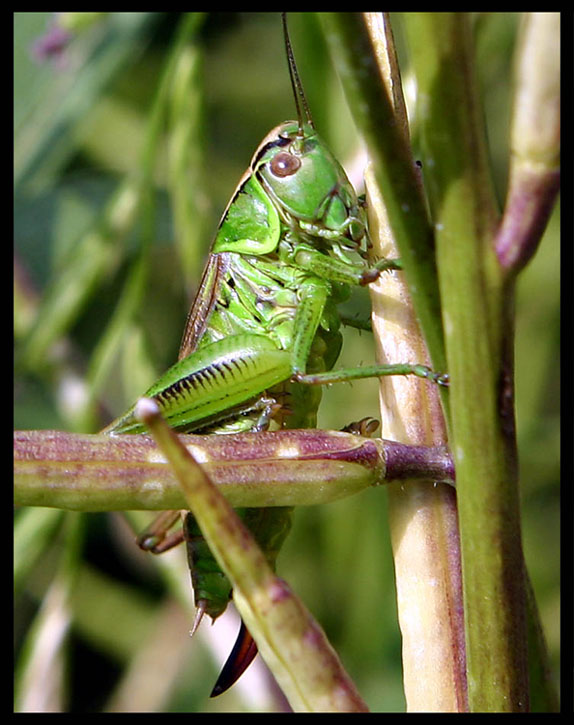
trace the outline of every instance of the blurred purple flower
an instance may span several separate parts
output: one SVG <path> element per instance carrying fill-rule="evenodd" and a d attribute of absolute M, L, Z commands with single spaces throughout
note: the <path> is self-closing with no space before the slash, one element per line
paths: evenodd
<path fill-rule="evenodd" d="M 45 33 L 37 38 L 32 45 L 31 52 L 33 58 L 39 63 L 44 63 L 52 60 L 58 67 L 63 67 L 66 62 L 65 51 L 73 36 L 70 32 L 62 28 L 55 22 Z"/>

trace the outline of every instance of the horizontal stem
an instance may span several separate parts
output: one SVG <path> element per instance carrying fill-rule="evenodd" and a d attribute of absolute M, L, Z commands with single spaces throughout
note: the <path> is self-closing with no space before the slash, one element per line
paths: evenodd
<path fill-rule="evenodd" d="M 351 495 L 371 486 L 415 477 L 437 481 L 453 482 L 452 462 L 446 449 L 403 445 L 342 432 L 311 430 L 293 430 L 263 433 L 217 436 L 182 435 L 180 438 L 233 506 L 281 506 L 321 504 Z M 187 508 L 176 478 L 165 458 L 148 435 L 85 435 L 45 431 L 15 431 L 15 505 L 44 506 L 85 511 L 124 510 L 161 510 Z"/>

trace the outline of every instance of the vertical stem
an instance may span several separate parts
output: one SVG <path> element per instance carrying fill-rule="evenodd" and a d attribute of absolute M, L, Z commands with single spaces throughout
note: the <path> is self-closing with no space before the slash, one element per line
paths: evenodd
<path fill-rule="evenodd" d="M 339 71 L 359 127 L 367 143 L 372 164 L 367 174 L 369 229 L 375 255 L 396 258 L 398 245 L 409 280 L 418 291 L 426 290 L 426 295 L 416 294 L 423 310 L 415 316 L 404 274 L 386 274 L 371 290 L 378 362 L 430 361 L 416 317 L 433 338 L 433 362 L 443 359 L 441 349 L 440 316 L 430 300 L 435 299 L 433 238 L 411 152 L 398 70 L 388 19 L 379 15 L 365 19 L 355 14 L 330 14 L 324 19 L 339 62 Z M 463 712 L 467 708 L 460 556 L 455 491 L 429 482 L 407 482 L 389 487 L 389 520 L 395 565 L 399 620 L 403 641 L 404 688 L 409 711 Z M 381 409 L 384 436 L 404 443 L 433 445 L 446 442 L 446 431 L 437 388 L 410 378 L 381 379 Z"/>
<path fill-rule="evenodd" d="M 469 16 L 465 14 L 406 14 L 405 24 L 417 80 L 423 154 L 436 233 L 438 265 L 449 371 L 451 378 L 452 432 L 451 448 L 455 459 L 462 549 L 470 706 L 473 711 L 524 711 L 528 709 L 527 638 L 525 608 L 525 572 L 521 541 L 516 446 L 514 424 L 512 352 L 513 328 L 513 287 L 505 284 L 492 245 L 498 219 L 486 158 L 485 136 L 473 67 L 473 47 Z"/>

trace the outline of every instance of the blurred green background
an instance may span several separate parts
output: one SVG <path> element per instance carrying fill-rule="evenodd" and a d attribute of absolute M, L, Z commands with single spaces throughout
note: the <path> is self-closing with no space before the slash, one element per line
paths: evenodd
<path fill-rule="evenodd" d="M 17 12 L 14 16 L 15 212 L 15 428 L 95 432 L 118 414 L 175 360 L 188 306 L 220 216 L 259 142 L 272 127 L 295 115 L 278 13 L 215 13 L 191 17 L 170 13 L 105 13 L 83 28 L 74 17 L 60 20 L 71 28 L 67 36 L 53 30 L 54 14 Z M 37 509 L 16 512 L 15 645 L 19 706 L 40 709 L 41 696 L 56 709 L 78 712 L 109 710 L 216 711 L 284 707 L 280 699 L 256 700 L 256 684 L 210 701 L 207 697 L 217 672 L 204 640 L 186 637 L 193 617 L 183 550 L 167 555 L 164 568 L 151 556 L 139 555 L 121 517 L 101 514 L 75 515 Z M 404 711 L 400 646 L 384 490 L 374 490 L 329 506 L 297 510 L 294 528 L 279 559 L 279 570 L 317 616 L 372 711 Z M 556 673 L 559 653 L 559 215 L 557 207 L 535 258 L 521 276 L 517 301 L 516 379 L 525 551 Z M 289 21 L 295 53 L 316 126 L 359 185 L 357 138 L 313 14 L 293 14 Z M 477 63 L 483 90 L 493 173 L 502 206 L 507 172 L 512 54 L 519 15 L 500 13 L 475 16 Z M 367 415 L 378 417 L 378 386 L 374 380 L 327 388 L 319 426 L 336 429 Z M 54 600 L 58 578 L 71 582 L 69 634 L 60 657 L 40 647 L 42 632 L 57 643 Z M 340 366 L 365 363 L 373 359 L 371 335 L 348 330 Z M 358 294 L 345 312 L 368 317 L 369 296 Z M 406 82 L 409 68 L 397 15 L 395 29 Z M 176 64 L 168 90 L 157 92 L 169 60 Z M 42 659 L 51 666 L 42 680 Z"/>

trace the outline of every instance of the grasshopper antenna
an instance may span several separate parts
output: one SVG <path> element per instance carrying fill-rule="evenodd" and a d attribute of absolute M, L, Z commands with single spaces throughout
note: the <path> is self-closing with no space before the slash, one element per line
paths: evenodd
<path fill-rule="evenodd" d="M 308 104 L 304 93 L 302 84 L 298 73 L 288 30 L 286 12 L 281 13 L 284 33 L 286 52 L 289 67 L 289 71 L 297 112 L 299 127 L 299 137 L 303 136 L 303 109 L 306 121 L 314 130 L 314 125 Z"/>

